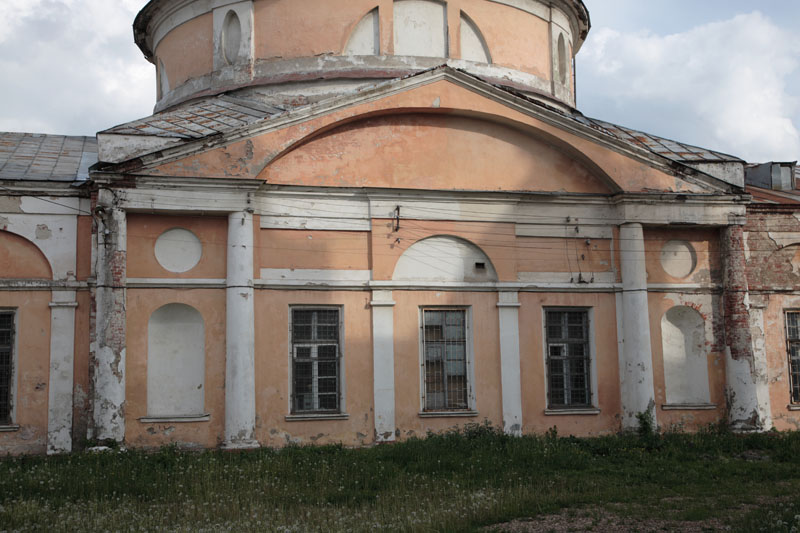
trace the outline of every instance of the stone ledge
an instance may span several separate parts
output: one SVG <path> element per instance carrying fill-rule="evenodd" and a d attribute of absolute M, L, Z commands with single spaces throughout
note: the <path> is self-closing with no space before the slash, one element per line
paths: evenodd
<path fill-rule="evenodd" d="M 138 419 L 139 422 L 144 423 L 182 423 L 205 422 L 210 420 L 210 414 L 203 414 L 205 415 L 185 416 L 174 416 L 152 417 L 142 417 Z"/>
<path fill-rule="evenodd" d="M 15 432 L 20 430 L 20 426 L 18 425 L 0 425 L 0 433 L 7 432 Z"/>
<path fill-rule="evenodd" d="M 332 413 L 330 414 L 300 414 L 286 415 L 285 420 L 289 422 L 310 421 L 339 420 L 345 420 L 349 419 L 349 414 L 345 413 Z"/>
<path fill-rule="evenodd" d="M 479 416 L 479 412 L 475 411 L 424 411 L 418 413 L 419 417 L 424 418 L 462 418 L 475 417 Z"/>
<path fill-rule="evenodd" d="M 662 404 L 661 409 L 666 411 L 673 410 L 714 410 L 718 408 L 716 404 L 704 404 Z"/>
<path fill-rule="evenodd" d="M 589 415 L 599 415 L 602 411 L 598 408 L 568 408 L 566 409 L 545 409 L 544 414 L 547 416 L 576 415 L 582 416 Z"/>

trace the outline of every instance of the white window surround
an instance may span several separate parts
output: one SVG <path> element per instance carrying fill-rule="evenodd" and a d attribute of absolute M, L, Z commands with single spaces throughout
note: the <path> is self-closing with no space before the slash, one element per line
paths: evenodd
<path fill-rule="evenodd" d="M 550 416 L 575 415 L 597 415 L 601 413 L 599 406 L 599 395 L 597 377 L 597 359 L 594 311 L 593 307 L 572 306 L 542 305 L 541 310 L 542 352 L 542 359 L 544 382 L 543 391 L 544 395 L 545 415 Z M 587 311 L 589 340 L 590 380 L 591 406 L 587 406 L 560 408 L 553 409 L 549 407 L 549 384 L 547 363 L 548 347 L 546 324 L 546 313 L 549 310 L 571 311 Z"/>
<path fill-rule="evenodd" d="M 19 315 L 20 313 L 18 308 L 0 308 L 0 313 L 12 315 L 12 330 L 11 359 L 11 372 L 9 378 L 9 399 L 10 407 L 9 420 L 5 423 L 0 423 L 0 432 L 9 432 L 18 431 L 21 427 L 17 424 L 16 409 L 18 364 L 19 344 Z"/>
<path fill-rule="evenodd" d="M 345 335 L 344 321 L 345 317 L 345 309 L 343 305 L 288 304 L 288 355 L 289 359 L 288 372 L 287 414 L 283 417 L 286 421 L 291 422 L 323 420 L 345 420 L 349 418 L 346 407 Z M 339 314 L 338 366 L 339 408 L 338 412 L 294 412 L 293 402 L 294 398 L 294 354 L 293 331 L 293 310 L 336 310 Z"/>
<path fill-rule="evenodd" d="M 424 305 L 419 307 L 418 317 L 419 325 L 419 363 L 420 367 L 419 378 L 420 394 L 419 417 L 426 418 L 474 417 L 478 416 L 475 388 L 473 313 L 472 306 L 448 306 Z M 426 311 L 465 311 L 465 326 L 467 393 L 467 409 L 442 410 L 425 410 L 426 392 L 425 371 L 424 313 Z"/>

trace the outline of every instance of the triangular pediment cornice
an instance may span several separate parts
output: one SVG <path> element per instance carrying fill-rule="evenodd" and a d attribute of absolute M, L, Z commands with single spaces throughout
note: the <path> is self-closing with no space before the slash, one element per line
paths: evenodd
<path fill-rule="evenodd" d="M 336 97 L 303 107 L 219 134 L 190 141 L 124 162 L 104 167 L 103 172 L 134 174 L 147 174 L 156 167 L 191 157 L 202 153 L 354 108 L 368 105 L 393 96 L 421 89 L 428 85 L 439 82 L 447 82 L 544 124 L 617 153 L 669 175 L 677 177 L 710 192 L 736 192 L 731 185 L 690 167 L 676 162 L 644 148 L 609 135 L 560 110 L 544 101 L 536 101 L 529 97 L 489 83 L 467 73 L 446 66 L 442 66 L 407 78 L 376 84 L 372 89 L 345 96 Z M 386 108 L 382 113 L 405 112 L 401 109 Z M 275 157 L 282 155 L 276 152 Z"/>

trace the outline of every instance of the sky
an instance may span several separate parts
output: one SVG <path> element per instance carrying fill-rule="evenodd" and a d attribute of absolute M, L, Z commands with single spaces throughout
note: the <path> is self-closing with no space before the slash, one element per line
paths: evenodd
<path fill-rule="evenodd" d="M 792 161 L 800 158 L 800 0 L 584 0 L 592 17 L 592 30 L 577 59 L 578 108 L 586 115 L 662 136 L 739 156 L 750 161 Z M 133 43 L 131 26 L 136 13 L 146 4 L 146 0 L 0 0 L 0 130 L 79 135 L 90 135 L 120 123 L 149 115 L 155 102 L 155 70 Z"/>

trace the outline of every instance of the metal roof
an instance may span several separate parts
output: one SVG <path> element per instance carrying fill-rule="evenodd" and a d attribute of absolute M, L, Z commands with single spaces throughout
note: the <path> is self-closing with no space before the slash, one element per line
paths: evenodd
<path fill-rule="evenodd" d="M 51 135 L 45 134 L 0 132 L 0 180 L 61 181 L 80 181 L 88 179 L 88 168 L 97 162 L 97 140 L 93 137 Z"/>
<path fill-rule="evenodd" d="M 138 135 L 174 138 L 188 140 L 197 139 L 225 132 L 260 121 L 285 112 L 283 108 L 267 106 L 255 102 L 222 95 L 208 98 L 179 106 L 168 111 L 120 125 L 101 132 L 103 134 Z"/>
<path fill-rule="evenodd" d="M 758 187 L 751 185 L 746 185 L 746 193 L 752 195 L 754 204 L 767 204 L 792 205 L 800 207 L 800 190 L 795 190 L 779 191 Z"/>
<path fill-rule="evenodd" d="M 745 162 L 741 159 L 731 155 L 675 141 L 592 118 L 582 116 L 580 121 L 589 126 L 618 139 L 634 144 L 674 161 L 685 163 L 724 162 Z"/>

